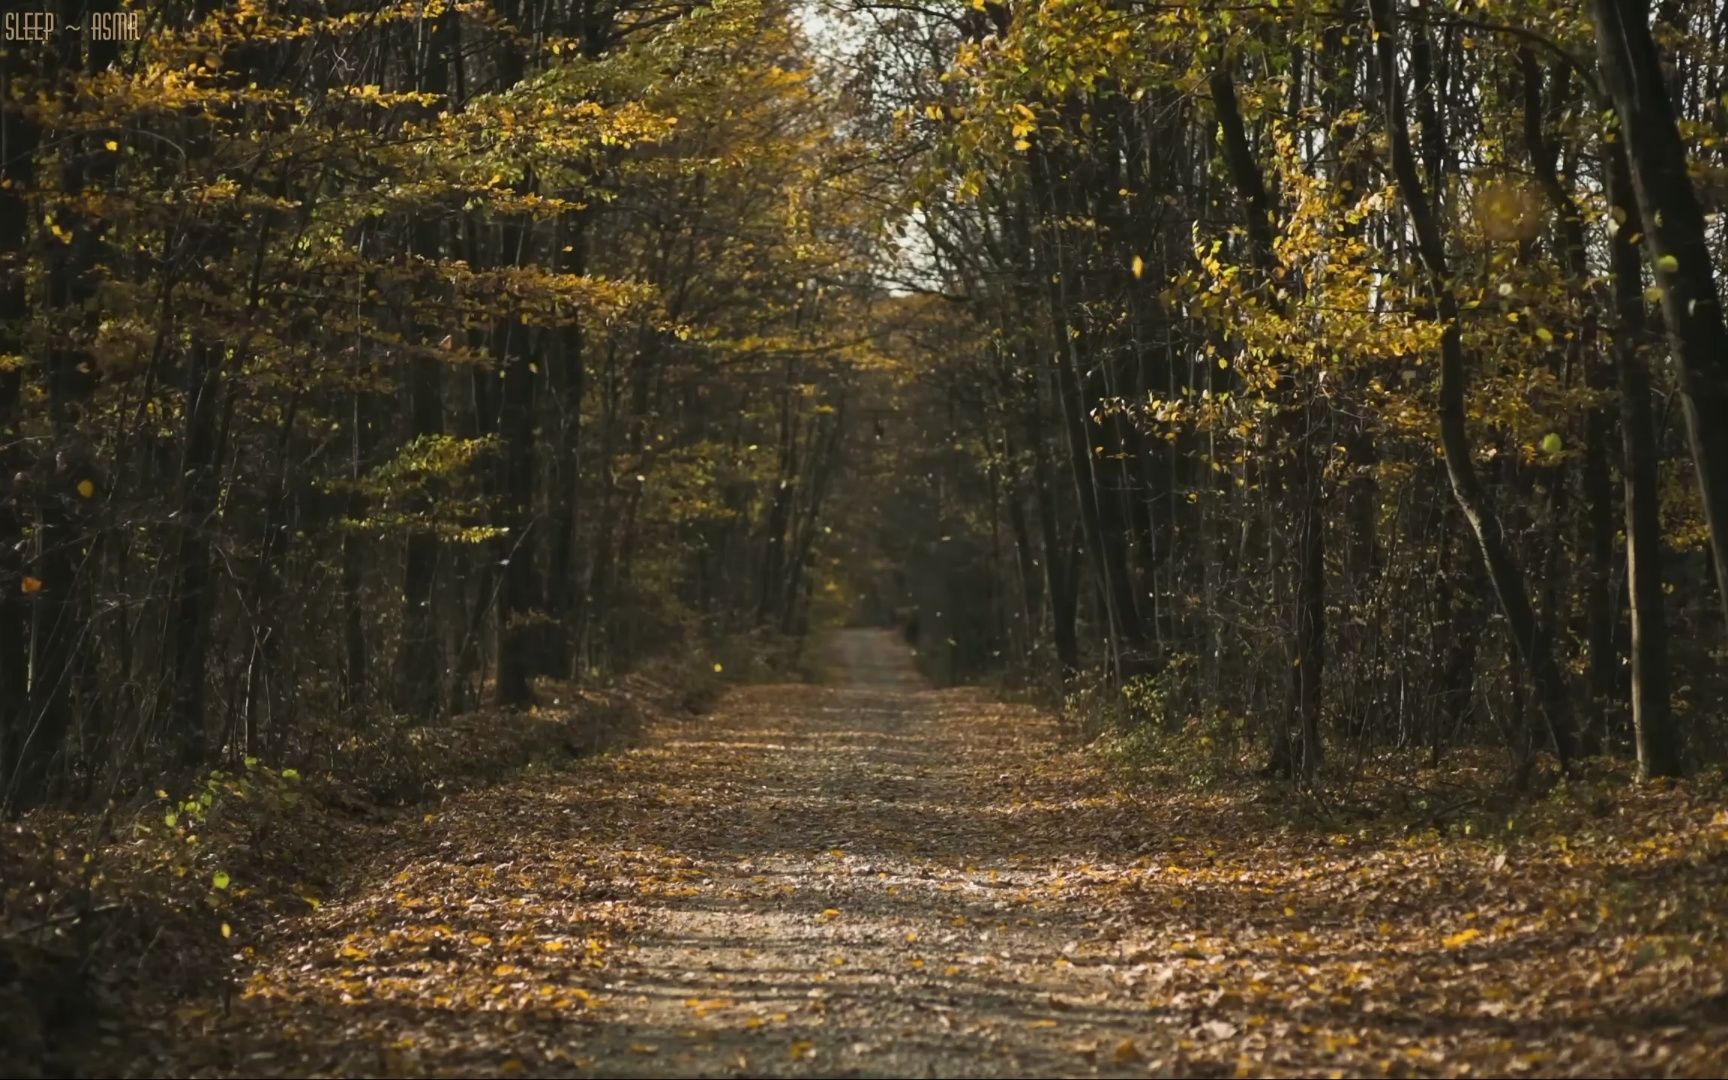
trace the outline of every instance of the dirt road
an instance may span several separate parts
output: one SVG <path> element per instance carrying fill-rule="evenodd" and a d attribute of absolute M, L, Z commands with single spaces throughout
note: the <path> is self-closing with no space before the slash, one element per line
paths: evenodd
<path fill-rule="evenodd" d="M 609 985 L 615 1022 L 589 1050 L 609 1073 L 672 1075 L 690 1072 L 912 1076 L 1067 1074 L 1121 1048 L 1128 1074 L 1145 1075 L 1139 1048 L 1157 1041 L 1156 1018 L 1122 992 L 1111 970 L 1064 957 L 1098 936 L 1086 910 L 1053 900 L 1049 889 L 1069 860 L 1016 827 L 1014 787 L 1054 742 L 1048 720 L 1027 709 L 980 709 L 976 695 L 924 691 L 899 640 L 881 632 L 850 632 L 834 639 L 829 666 L 835 686 L 753 691 L 725 730 L 683 744 L 694 780 L 713 793 L 711 830 L 685 848 L 705 875 L 695 893 L 657 910 Z M 650 1057 L 631 1055 L 634 1042 L 655 1047 Z"/>
<path fill-rule="evenodd" d="M 1604 900 L 1580 891 L 1584 864 L 1519 854 L 1525 884 L 1507 889 L 1504 851 L 1470 841 L 1415 844 L 1247 825 L 1221 799 L 1180 790 L 1126 794 L 1079 753 L 1061 748 L 1049 716 L 975 692 L 926 689 L 894 634 L 857 630 L 831 639 L 828 683 L 737 689 L 714 714 L 664 724 L 644 748 L 448 800 L 436 813 L 403 818 L 347 886 L 245 946 L 245 975 L 227 1011 L 188 1005 L 153 1072 L 264 1075 L 918 1076 L 1542 1073 L 1646 1072 L 1706 1075 L 1723 1064 L 1716 952 L 1699 951 L 1694 967 L 1647 967 L 1648 941 L 1591 934 Z"/>

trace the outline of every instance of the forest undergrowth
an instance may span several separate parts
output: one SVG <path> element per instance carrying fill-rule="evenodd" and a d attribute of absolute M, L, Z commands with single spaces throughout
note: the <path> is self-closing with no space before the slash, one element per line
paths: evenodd
<path fill-rule="evenodd" d="M 598 689 L 550 679 L 537 682 L 535 707 L 525 710 L 480 709 L 428 724 L 372 721 L 362 729 L 328 733 L 309 748 L 303 768 L 274 768 L 250 758 L 105 805 L 42 810 L 5 824 L 0 853 L 0 1070 L 15 1076 L 52 1075 L 88 1064 L 91 1048 L 118 1044 L 164 1002 L 205 998 L 214 985 L 224 997 L 247 938 L 272 923 L 318 908 L 326 896 L 365 868 L 375 852 L 399 842 L 396 827 L 449 800 L 527 776 L 563 771 L 590 756 L 639 742 L 650 716 L 707 710 L 724 686 L 718 661 L 700 668 L 662 663 L 649 675 L 630 675 Z"/>

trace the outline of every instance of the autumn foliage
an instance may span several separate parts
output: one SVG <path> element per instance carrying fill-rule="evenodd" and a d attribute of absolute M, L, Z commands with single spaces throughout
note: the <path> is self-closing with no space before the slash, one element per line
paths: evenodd
<path fill-rule="evenodd" d="M 47 0 L 0 49 L 0 814 L 0 1028 L 32 1069 L 228 1072 L 911 1071 L 1255 1072 L 1720 1071 L 1728 616 L 1728 331 L 1721 308 L 1728 167 L 1728 23 L 1708 0 L 1268 0 L 1257 4 L 1064 0 Z M 886 1039 L 906 1004 L 880 988 L 965 1001 L 939 1046 Z"/>

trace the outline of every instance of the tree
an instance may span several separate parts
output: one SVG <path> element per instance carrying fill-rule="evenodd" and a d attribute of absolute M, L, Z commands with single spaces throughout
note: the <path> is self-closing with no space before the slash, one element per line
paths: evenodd
<path fill-rule="evenodd" d="M 1703 213 L 1694 189 L 1661 61 L 1650 31 L 1648 4 L 1639 0 L 1631 3 L 1591 0 L 1603 80 L 1613 100 L 1641 217 L 1646 224 L 1642 242 L 1654 272 L 1673 354 L 1679 368 L 1690 446 L 1713 552 L 1718 600 L 1728 621 L 1728 422 L 1728 341 Z"/>

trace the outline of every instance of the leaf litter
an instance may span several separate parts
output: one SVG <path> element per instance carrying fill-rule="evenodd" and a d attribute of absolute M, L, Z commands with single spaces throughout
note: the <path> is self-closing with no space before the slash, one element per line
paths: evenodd
<path fill-rule="evenodd" d="M 742 687 L 708 717 L 661 717 L 645 745 L 567 771 L 525 776 L 389 822 L 347 880 L 321 901 L 243 943 L 226 1000 L 187 1000 L 129 1069 L 191 1075 L 862 1075 L 1721 1075 L 1728 1062 L 1728 810 L 1703 786 L 1667 785 L 1563 804 L 1536 825 L 1500 830 L 1370 822 L 1327 831 L 1239 790 L 1208 791 L 1110 772 L 1085 750 L 1064 746 L 1054 717 L 973 691 L 924 689 L 892 635 L 850 631 L 833 644 L 841 685 Z"/>

